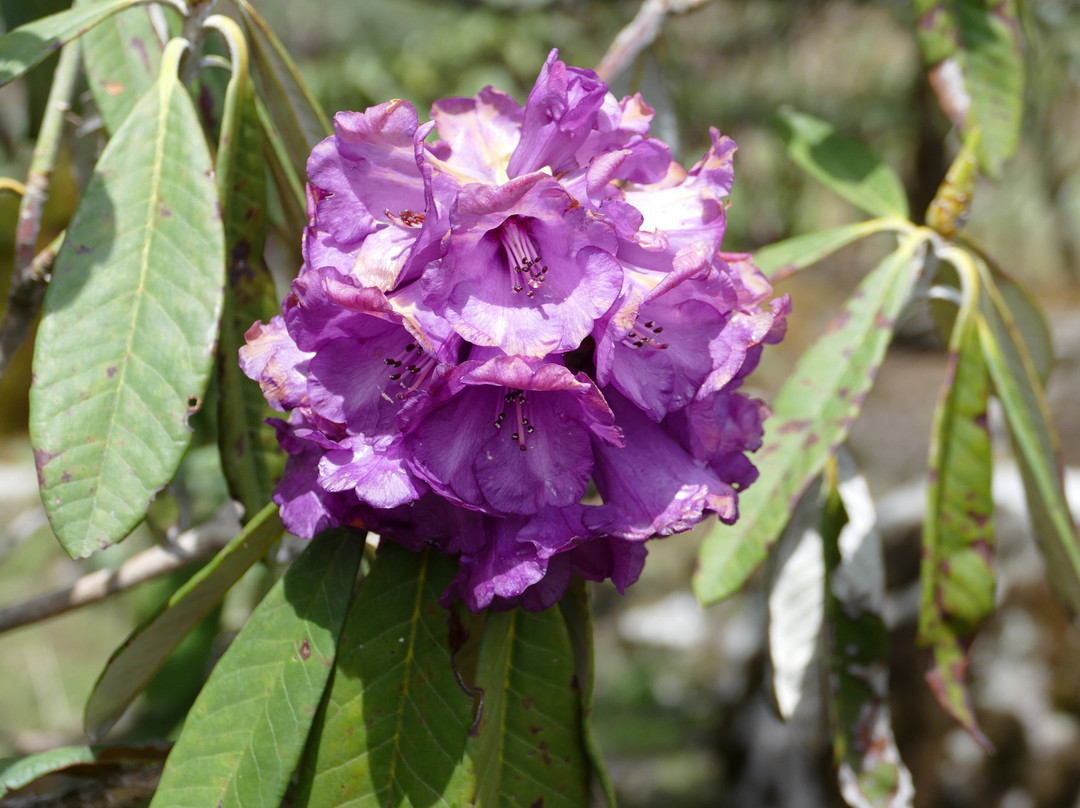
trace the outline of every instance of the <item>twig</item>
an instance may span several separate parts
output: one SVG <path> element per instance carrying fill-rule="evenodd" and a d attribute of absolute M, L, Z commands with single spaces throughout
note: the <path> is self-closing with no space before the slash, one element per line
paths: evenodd
<path fill-rule="evenodd" d="M 13 276 L 8 295 L 7 307 L 0 323 L 0 378 L 4 375 L 15 353 L 25 340 L 41 307 L 49 275 L 65 234 L 61 232 L 46 248 L 36 255 L 25 269 Z"/>
<path fill-rule="evenodd" d="M 78 42 L 72 42 L 62 50 L 47 101 L 21 200 L 15 237 L 15 264 L 6 308 L 0 330 L 0 378 L 6 371 L 12 356 L 25 339 L 40 309 L 44 291 L 46 270 L 53 262 L 58 241 L 54 241 L 43 253 L 36 252 L 42 213 L 47 198 L 63 132 L 65 117 L 69 109 L 78 75 L 79 59 Z"/>
<path fill-rule="evenodd" d="M 125 591 L 141 583 L 164 575 L 212 554 L 224 547 L 240 529 L 234 507 L 228 502 L 209 523 L 181 533 L 170 547 L 155 546 L 132 557 L 115 570 L 99 570 L 83 576 L 68 588 L 34 598 L 25 602 L 0 609 L 0 633 L 47 619 L 102 600 Z"/>
<path fill-rule="evenodd" d="M 603 80 L 610 83 L 637 57 L 639 53 L 654 42 L 659 33 L 665 18 L 670 13 L 684 13 L 704 4 L 707 0 L 644 0 L 640 9 L 632 21 L 621 30 L 595 70 Z"/>

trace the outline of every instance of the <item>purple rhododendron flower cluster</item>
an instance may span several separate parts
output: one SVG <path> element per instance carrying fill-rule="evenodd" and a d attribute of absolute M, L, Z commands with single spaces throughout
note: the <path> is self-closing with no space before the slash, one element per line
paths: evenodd
<path fill-rule="evenodd" d="M 573 574 L 626 587 L 640 575 L 648 539 L 690 529 L 710 512 L 729 524 L 737 517 L 737 496 L 758 474 L 746 455 L 760 447 L 765 405 L 737 390 L 758 361 L 762 346 L 782 339 L 789 305 L 786 298 L 763 306 L 772 289 L 747 256 L 720 253 L 735 144 L 712 129 L 708 152 L 688 171 L 673 160 L 668 145 L 647 135 L 653 112 L 637 94 L 618 101 L 594 72 L 565 65 L 551 52 L 524 107 L 494 88 L 433 104 L 431 122 L 421 125 L 414 107 L 401 100 L 335 116 L 335 134 L 317 146 L 309 159 L 308 214 L 303 265 L 279 316 L 250 328 L 240 363 L 286 420 L 273 420 L 289 461 L 275 497 L 288 530 L 306 538 L 334 525 L 360 525 L 416 550 L 427 544 L 459 557 L 459 573 L 443 600 L 462 598 L 471 610 L 515 605 L 543 609 L 560 598 Z"/>

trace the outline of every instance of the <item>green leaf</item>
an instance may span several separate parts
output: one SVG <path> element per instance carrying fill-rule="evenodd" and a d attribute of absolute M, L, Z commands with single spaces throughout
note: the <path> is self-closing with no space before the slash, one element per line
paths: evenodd
<path fill-rule="evenodd" d="M 0 36 L 0 87 L 4 86 L 40 62 L 72 40 L 77 38 L 116 13 L 147 0 L 100 0 L 94 3 L 79 6 L 75 8 L 35 20 Z"/>
<path fill-rule="evenodd" d="M 959 0 L 956 18 L 965 54 L 963 69 L 972 106 L 964 130 L 982 126 L 981 161 L 991 175 L 998 175 L 1004 161 L 1014 153 L 1019 139 L 1023 114 L 1024 72 L 1023 45 L 1015 0 Z"/>
<path fill-rule="evenodd" d="M 312 542 L 265 597 L 215 667 L 188 716 L 182 732 L 168 760 L 151 808 L 279 806 L 298 762 L 333 666 L 338 637 L 347 614 L 364 546 L 363 536 L 347 529 L 323 533 Z"/>
<path fill-rule="evenodd" d="M 331 692 L 314 730 L 315 745 L 301 771 L 297 806 L 439 806 L 466 805 L 475 785 L 465 758 L 466 739 L 474 722 L 473 697 L 457 680 L 449 640 L 449 615 L 439 604 L 439 596 L 455 577 L 455 562 L 429 548 L 416 554 L 388 541 L 381 549 L 354 602 L 342 637 Z"/>
<path fill-rule="evenodd" d="M 467 752 L 475 767 L 477 782 L 473 802 L 478 805 L 565 806 L 569 808 L 588 804 L 588 766 L 581 729 L 581 708 L 575 683 L 575 659 L 567 628 L 557 606 L 535 614 L 521 609 L 487 614 L 479 657 L 477 684 L 485 695 L 477 734 L 471 738 Z"/>
<path fill-rule="evenodd" d="M 122 764 L 143 765 L 158 763 L 164 759 L 167 749 L 165 745 L 115 747 L 78 745 L 58 748 L 27 756 L 0 759 L 0 797 L 31 784 L 44 776 L 78 767 L 96 766 L 113 768 Z"/>
<path fill-rule="evenodd" d="M 255 514 L 269 500 L 284 467 L 284 457 L 273 430 L 264 419 L 277 415 L 267 403 L 257 383 L 247 378 L 240 369 L 237 352 L 244 343 L 244 334 L 256 321 L 267 321 L 280 312 L 274 281 L 264 259 L 266 238 L 267 172 L 263 154 L 264 142 L 253 89 L 248 74 L 248 55 L 240 30 L 231 22 L 212 17 L 229 39 L 234 71 L 226 93 L 216 172 L 225 228 L 228 274 L 218 352 L 219 396 L 219 446 L 224 470 L 232 494 L 244 507 L 246 515 Z"/>
<path fill-rule="evenodd" d="M 306 161 L 313 147 L 332 133 L 328 117 L 308 89 L 286 49 L 248 0 L 238 0 L 252 49 L 261 98 L 265 99 L 285 146 L 286 152 L 291 157 L 294 173 L 301 178 L 306 177 Z"/>
<path fill-rule="evenodd" d="M 135 630 L 111 656 L 95 685 L 86 705 L 84 725 L 90 738 L 101 738 L 129 706 L 184 637 L 213 609 L 226 593 L 284 532 L 275 505 L 268 505 L 224 548 L 169 599 L 157 613 Z"/>
<path fill-rule="evenodd" d="M 143 518 L 148 501 L 172 477 L 192 436 L 186 420 L 199 406 L 209 377 L 222 301 L 224 243 L 210 157 L 193 105 L 175 75 L 184 42 L 176 39 L 168 46 L 157 87 L 143 98 L 106 147 L 85 190 L 56 262 L 45 299 L 33 364 L 35 378 L 30 395 L 30 425 L 44 504 L 54 531 L 71 557 L 85 556 L 121 540 Z"/>
<path fill-rule="evenodd" d="M 898 176 L 877 156 L 860 143 L 842 136 L 828 123 L 806 114 L 787 109 L 780 112 L 781 132 L 791 158 L 811 175 L 857 207 L 873 216 L 909 218 L 908 204 L 903 186 Z"/>
<path fill-rule="evenodd" d="M 824 335 L 806 351 L 773 402 L 773 415 L 766 424 L 765 445 L 755 458 L 761 477 L 739 497 L 739 520 L 733 527 L 717 524 L 702 542 L 693 586 L 700 601 L 707 604 L 726 598 L 738 590 L 766 556 L 809 482 L 822 470 L 828 457 L 845 439 L 859 413 L 891 339 L 898 316 L 917 277 L 916 257 L 925 236 L 914 232 L 903 238 L 898 248 L 864 279 Z"/>
<path fill-rule="evenodd" d="M 920 586 L 919 643 L 932 649 L 935 663 L 927 678 L 940 703 L 984 748 L 990 745 L 978 728 L 966 683 L 968 648 L 980 624 L 994 609 L 994 573 L 991 564 L 993 549 L 992 449 L 986 421 L 990 379 L 981 353 L 974 309 L 969 298 L 964 304 L 954 324 L 945 382 L 935 413 L 931 437 L 927 510 L 923 530 L 923 545 Z"/>
<path fill-rule="evenodd" d="M 1050 579 L 1060 597 L 1074 615 L 1080 614 L 1080 542 L 1064 493 L 1058 438 L 1052 423 L 1044 391 L 1029 351 L 1005 301 L 985 263 L 978 262 L 984 293 L 980 298 L 979 337 L 995 392 L 1001 403 L 1014 443 L 1014 451 L 1024 484 L 1035 536 L 1045 560 Z"/>
<path fill-rule="evenodd" d="M 593 625 L 588 586 L 585 580 L 575 576 L 563 597 L 559 600 L 558 605 L 568 630 L 576 667 L 576 683 L 581 705 L 581 726 L 585 748 L 591 767 L 591 773 L 608 808 L 616 808 L 616 798 L 614 784 L 607 770 L 601 749 L 593 731 L 591 719 L 593 707 L 594 667 Z"/>
<path fill-rule="evenodd" d="M 802 235 L 764 246 L 756 251 L 753 256 L 754 263 L 772 282 L 784 279 L 816 263 L 855 241 L 886 230 L 911 228 L 907 222 L 893 218 L 880 218 Z"/>
<path fill-rule="evenodd" d="M 980 126 L 984 134 L 979 151 L 980 163 L 989 174 L 997 176 L 1003 162 L 1014 153 L 1019 138 L 1022 119 L 1025 75 L 1021 27 L 1015 0 L 918 0 L 915 7 L 917 18 L 916 30 L 931 84 L 942 108 L 953 123 L 968 133 Z"/>
<path fill-rule="evenodd" d="M 828 486 L 822 530 L 828 588 L 826 599 L 826 651 L 828 659 L 829 709 L 834 755 L 841 794 L 852 808 L 907 808 L 914 795 L 911 775 L 902 761 L 892 732 L 887 685 L 889 666 L 889 633 L 880 614 L 885 588 L 884 562 L 874 509 L 867 483 L 842 461 L 837 480 Z"/>
<path fill-rule="evenodd" d="M 152 87 L 156 79 L 165 44 L 152 24 L 149 8 L 141 7 L 118 13 L 86 33 L 82 41 L 82 55 L 90 91 L 108 133 L 116 132 L 140 98 Z M 80 0 L 77 7 L 85 7 L 92 3 L 88 0 Z"/>

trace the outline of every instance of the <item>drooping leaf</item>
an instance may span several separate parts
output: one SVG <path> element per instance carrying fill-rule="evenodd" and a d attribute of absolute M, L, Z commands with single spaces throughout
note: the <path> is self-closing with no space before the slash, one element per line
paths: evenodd
<path fill-rule="evenodd" d="M 116 13 L 147 0 L 97 0 L 99 1 L 37 19 L 0 36 L 0 88 L 15 79 L 72 40 L 77 38 Z"/>
<path fill-rule="evenodd" d="M 248 0 L 239 0 L 238 4 L 241 11 L 252 49 L 261 98 L 265 99 L 279 133 L 291 158 L 294 171 L 299 178 L 306 178 L 306 160 L 312 148 L 332 133 L 329 119 L 307 87 L 287 51 L 267 24 Z"/>
<path fill-rule="evenodd" d="M 804 355 L 773 401 L 773 415 L 766 424 L 765 444 L 754 459 L 761 477 L 739 497 L 740 520 L 733 526 L 716 525 L 702 543 L 694 580 L 695 593 L 704 604 L 715 602 L 735 593 L 759 565 L 785 525 L 805 487 L 821 471 L 829 455 L 843 442 L 860 411 L 892 336 L 897 319 L 917 276 L 916 258 L 924 237 L 916 232 L 905 237 L 897 249 L 865 278 L 825 333 Z"/>
<path fill-rule="evenodd" d="M 475 785 L 465 755 L 466 740 L 475 720 L 473 694 L 462 687 L 456 676 L 450 643 L 448 614 L 439 604 L 439 596 L 454 578 L 454 561 L 429 549 L 417 554 L 387 542 L 381 549 L 352 606 L 341 640 L 331 692 L 313 730 L 313 746 L 301 770 L 297 805 L 324 808 L 339 806 L 404 806 L 467 805 Z"/>
<path fill-rule="evenodd" d="M 1020 22 L 1015 0 L 918 0 L 916 4 L 917 32 L 930 82 L 946 115 L 966 132 L 982 126 L 983 137 L 979 152 L 981 165 L 990 175 L 997 175 L 1003 162 L 1016 150 L 1022 120 L 1025 76 Z"/>
<path fill-rule="evenodd" d="M 0 798 L 22 788 L 47 775 L 76 768 L 111 767 L 127 764 L 138 766 L 158 763 L 164 759 L 169 746 L 158 744 L 145 746 L 93 746 L 83 745 L 62 747 L 26 756 L 0 759 Z"/>
<path fill-rule="evenodd" d="M 30 428 L 46 510 L 55 533 L 70 556 L 82 557 L 121 540 L 143 518 L 148 501 L 172 477 L 192 436 L 186 418 L 199 407 L 210 373 L 222 300 L 224 243 L 210 156 L 191 102 L 175 73 L 184 42 L 176 39 L 168 46 L 157 86 L 142 99 L 106 147 L 85 190 L 54 268 L 37 337 L 30 402 Z"/>
<path fill-rule="evenodd" d="M 823 662 L 822 634 L 825 623 L 825 594 L 826 588 L 824 550 L 821 532 L 822 511 L 819 483 L 814 483 L 803 495 L 770 560 L 767 579 L 768 638 L 774 696 L 780 716 L 801 735 L 811 739 L 818 733 L 823 710 L 821 670 Z"/>
<path fill-rule="evenodd" d="M 255 514 L 269 499 L 284 467 L 284 459 L 273 430 L 264 421 L 275 414 L 268 405 L 257 384 L 241 373 L 237 354 L 244 341 L 244 334 L 255 321 L 266 321 L 279 312 L 275 284 L 264 259 L 266 236 L 267 172 L 263 152 L 264 142 L 253 89 L 248 73 L 248 57 L 242 34 L 233 22 L 217 22 L 228 35 L 234 70 L 226 94 L 216 172 L 225 230 L 228 271 L 218 355 L 218 369 L 220 390 L 218 439 L 223 466 L 233 496 L 244 506 L 246 515 Z"/>
<path fill-rule="evenodd" d="M 150 9 L 144 6 L 118 13 L 86 33 L 82 41 L 82 55 L 90 91 L 108 134 L 116 132 L 136 103 L 154 83 L 157 76 L 165 43 L 162 38 L 168 32 L 158 32 L 152 22 Z M 78 6 L 89 6 L 95 0 L 79 0 Z"/>
<path fill-rule="evenodd" d="M 363 535 L 339 529 L 322 535 L 312 542 L 265 597 L 215 667 L 188 716 L 182 732 L 168 760 L 151 808 L 279 806 L 297 764 L 333 665 L 338 637 L 347 613 L 364 545 Z"/>
<path fill-rule="evenodd" d="M 98 679 L 86 705 L 83 725 L 91 738 L 101 738 L 128 707 L 176 646 L 217 604 L 228 591 L 284 532 L 275 505 L 268 505 L 223 549 L 168 600 L 156 614 L 136 629 L 112 655 Z"/>
<path fill-rule="evenodd" d="M 897 228 L 901 220 L 888 218 L 865 221 L 801 235 L 765 246 L 755 251 L 753 258 L 755 264 L 770 280 L 777 281 L 790 276 L 812 265 L 856 241 L 879 232 Z"/>
<path fill-rule="evenodd" d="M 589 771 L 581 725 L 581 707 L 575 682 L 575 660 L 567 628 L 557 606 L 536 614 L 520 609 L 487 615 L 479 659 L 476 684 L 485 694 L 479 724 L 466 749 L 476 772 L 476 791 L 472 802 L 479 805 L 565 806 L 571 808 L 588 804 Z"/>
<path fill-rule="evenodd" d="M 271 179 L 281 207 L 282 224 L 285 232 L 290 235 L 303 231 L 307 225 L 306 202 L 304 183 L 305 173 L 297 175 L 286 147 L 265 105 L 256 97 L 256 105 L 265 145 L 264 152 Z M 303 259 L 299 246 L 299 240 L 291 237 L 286 242 L 296 247 L 295 262 L 300 263 Z"/>
<path fill-rule="evenodd" d="M 608 808 L 615 808 L 616 800 L 614 784 L 609 774 L 598 742 L 593 731 L 591 719 L 593 707 L 594 673 L 594 651 L 591 607 L 587 585 L 584 580 L 575 576 L 558 605 L 568 630 L 575 661 L 577 690 L 579 694 L 581 706 L 581 725 L 585 747 L 595 783 Z"/>
<path fill-rule="evenodd" d="M 969 647 L 977 629 L 994 608 L 994 574 L 991 562 L 993 550 L 992 449 L 986 421 L 990 379 L 981 352 L 974 308 L 969 300 L 962 306 L 954 326 L 945 381 L 935 413 L 931 437 L 927 510 L 923 528 L 919 643 L 932 649 L 935 664 L 926 678 L 945 709 L 986 748 L 990 745 L 979 729 L 967 689 L 966 674 Z"/>
<path fill-rule="evenodd" d="M 1058 437 L 1052 423 L 1044 391 L 1027 346 L 989 270 L 980 260 L 978 264 L 983 288 L 980 298 L 979 338 L 994 390 L 1001 403 L 1013 441 L 1014 451 L 1024 484 L 1035 537 L 1045 560 L 1049 577 L 1059 596 L 1074 615 L 1080 614 L 1080 540 L 1065 497 Z"/>
<path fill-rule="evenodd" d="M 881 615 L 885 584 L 884 563 L 873 504 L 866 481 L 841 457 L 838 474 L 828 487 L 822 532 L 829 589 L 826 600 L 829 710 L 833 736 L 833 749 L 841 794 L 851 808 L 911 808 L 914 793 L 911 775 L 901 759 L 892 730 L 888 696 L 889 634 Z"/>
<path fill-rule="evenodd" d="M 789 156 L 808 173 L 857 207 L 873 216 L 909 218 L 909 209 L 903 185 L 895 172 L 865 146 L 840 134 L 828 123 L 812 116 L 787 109 L 780 112 L 781 133 L 786 143 Z"/>

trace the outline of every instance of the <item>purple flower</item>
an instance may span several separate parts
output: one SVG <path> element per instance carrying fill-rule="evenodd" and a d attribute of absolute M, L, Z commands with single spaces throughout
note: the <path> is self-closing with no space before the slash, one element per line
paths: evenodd
<path fill-rule="evenodd" d="M 277 318 L 249 329 L 240 364 L 285 419 L 273 421 L 289 462 L 274 496 L 288 530 L 306 537 L 337 524 L 364 527 L 414 550 L 429 544 L 458 558 L 459 574 L 444 596 L 446 604 L 461 598 L 469 608 L 547 608 L 561 597 L 572 576 L 611 581 L 622 591 L 637 579 L 646 558 L 645 540 L 689 529 L 710 514 L 734 522 L 739 494 L 758 474 L 747 456 L 761 446 L 766 406 L 738 390 L 766 345 L 781 340 L 790 306 L 786 298 L 769 303 L 772 289 L 748 256 L 721 253 L 735 144 L 713 129 L 707 153 L 688 171 L 672 160 L 669 146 L 648 134 L 653 112 L 638 95 L 617 100 L 593 71 L 566 66 L 551 52 L 524 106 L 497 90 L 436 102 L 425 125 L 409 103 L 398 101 L 335 116 L 335 133 L 311 153 L 303 266 Z"/>

